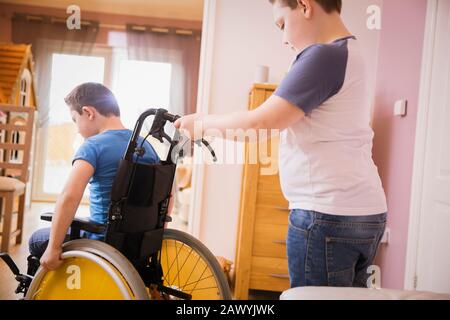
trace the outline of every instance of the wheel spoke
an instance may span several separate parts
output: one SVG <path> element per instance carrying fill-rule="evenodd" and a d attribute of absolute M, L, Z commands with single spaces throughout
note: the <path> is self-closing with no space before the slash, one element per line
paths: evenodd
<path fill-rule="evenodd" d="M 195 269 L 197 265 L 200 260 L 201 256 L 200 258 L 200 255 L 199 255 L 197 260 L 189 275 L 189 276 L 186 281 L 186 282 L 189 281 L 190 278 L 195 270 Z"/>
<path fill-rule="evenodd" d="M 168 267 L 168 271 L 166 272 L 170 273 L 170 271 L 173 266 L 177 260 L 179 252 L 177 252 L 177 247 L 176 245 L 177 241 L 175 240 L 173 240 L 175 244 L 175 250 L 176 254 L 175 258 L 170 267 Z"/>
<path fill-rule="evenodd" d="M 165 258 L 161 256 L 160 260 L 164 262 L 162 277 L 165 285 L 179 291 L 192 295 L 192 299 L 218 299 L 222 298 L 229 299 L 230 295 L 229 291 L 226 286 L 226 283 L 219 265 L 215 262 L 215 258 L 197 239 L 176 230 L 168 230 L 164 239 L 165 244 L 162 246 L 161 255 L 166 254 Z M 169 298 L 176 298 L 171 296 Z"/>
<path fill-rule="evenodd" d="M 180 280 L 180 275 L 181 271 L 184 267 L 184 266 L 188 260 L 193 250 L 193 248 L 191 248 L 188 254 L 187 255 L 187 256 L 181 267 L 180 269 L 179 267 L 177 274 L 176 273 L 175 277 L 178 277 L 179 281 L 179 287 L 181 287 Z M 183 246 L 185 245 L 183 242 Z"/>
<path fill-rule="evenodd" d="M 182 245 L 179 251 L 178 252 L 176 259 L 177 265 L 177 272 L 175 276 L 175 279 L 179 278 L 178 279 L 178 287 L 180 287 L 180 281 L 179 272 L 180 274 L 179 262 L 178 258 L 179 254 L 182 250 L 184 246 L 184 243 L 182 243 Z"/>
<path fill-rule="evenodd" d="M 192 293 L 194 291 L 200 291 L 204 290 L 217 289 L 218 291 L 218 287 L 217 286 L 213 286 L 213 287 L 197 288 L 191 291 L 190 293 Z"/>
<path fill-rule="evenodd" d="M 208 268 L 208 265 L 206 265 L 200 277 L 201 278 Z M 198 283 L 197 281 L 194 287 L 195 288 L 191 290 L 190 293 L 191 294 L 195 289 L 198 284 Z"/>
<path fill-rule="evenodd" d="M 214 278 L 214 275 L 212 274 L 204 278 L 202 278 L 200 279 L 186 284 L 182 287 L 180 288 L 183 290 L 188 286 L 194 284 L 194 283 L 198 283 L 205 280 L 210 278 Z"/>

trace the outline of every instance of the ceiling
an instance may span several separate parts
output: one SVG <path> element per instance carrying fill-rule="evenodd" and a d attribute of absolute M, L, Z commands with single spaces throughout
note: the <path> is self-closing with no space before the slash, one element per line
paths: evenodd
<path fill-rule="evenodd" d="M 166 18 L 196 21 L 201 21 L 203 13 L 203 0 L 76 0 L 39 0 L 38 2 L 35 0 L 0 0 L 0 3 L 8 3 L 32 5 L 37 5 L 43 7 L 62 8 L 66 8 L 70 5 L 77 4 L 82 10 L 107 13 L 140 16 L 148 16 L 160 18 Z"/>

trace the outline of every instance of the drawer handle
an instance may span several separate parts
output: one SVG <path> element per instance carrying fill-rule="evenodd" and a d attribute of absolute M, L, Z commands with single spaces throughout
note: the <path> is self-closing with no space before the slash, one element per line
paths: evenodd
<path fill-rule="evenodd" d="M 275 240 L 271 242 L 275 243 L 274 244 L 286 245 L 286 240 Z"/>
<path fill-rule="evenodd" d="M 269 276 L 274 278 L 285 279 L 289 279 L 289 275 L 287 274 L 270 274 Z"/>

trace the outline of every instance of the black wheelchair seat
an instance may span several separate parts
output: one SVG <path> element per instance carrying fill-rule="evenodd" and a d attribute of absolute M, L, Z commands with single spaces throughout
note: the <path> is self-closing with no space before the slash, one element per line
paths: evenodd
<path fill-rule="evenodd" d="M 71 224 L 71 239 L 76 239 L 80 234 L 81 230 L 96 234 L 103 234 L 106 230 L 106 226 L 102 224 L 99 224 L 93 221 L 88 218 L 83 218 L 75 217 Z M 53 213 L 42 213 L 40 217 L 41 220 L 51 222 L 53 217 Z"/>

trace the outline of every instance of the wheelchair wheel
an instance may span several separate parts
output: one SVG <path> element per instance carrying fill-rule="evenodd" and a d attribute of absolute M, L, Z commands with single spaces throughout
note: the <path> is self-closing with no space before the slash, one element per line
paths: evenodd
<path fill-rule="evenodd" d="M 231 293 L 225 276 L 215 256 L 200 241 L 188 234 L 177 230 L 165 229 L 162 246 L 160 253 L 160 261 L 163 271 L 164 286 L 170 287 L 175 289 L 192 295 L 192 300 L 231 300 Z"/>
<path fill-rule="evenodd" d="M 147 290 L 141 278 L 133 266 L 119 251 L 103 242 L 84 239 L 69 242 L 63 245 L 63 265 L 55 271 L 47 272 L 41 268 L 37 271 L 25 298 L 31 300 L 149 300 Z"/>

